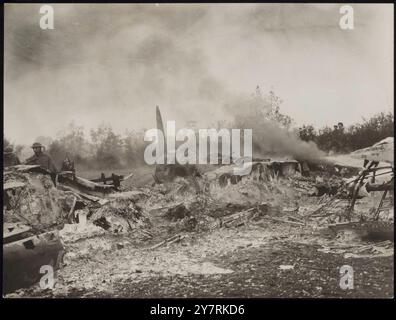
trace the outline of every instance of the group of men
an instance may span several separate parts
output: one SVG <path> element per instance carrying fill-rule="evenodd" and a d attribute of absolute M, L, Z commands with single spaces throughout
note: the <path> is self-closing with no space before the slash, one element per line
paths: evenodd
<path fill-rule="evenodd" d="M 35 142 L 31 147 L 33 149 L 34 155 L 24 161 L 23 164 L 30 165 L 38 165 L 43 168 L 47 170 L 51 173 L 54 174 L 58 172 L 57 168 L 53 160 L 50 155 L 44 152 L 45 147 L 39 142 Z M 4 167 L 13 166 L 21 164 L 20 160 L 15 153 L 12 146 L 8 145 L 4 150 Z M 74 165 L 72 161 L 67 157 L 66 157 L 62 164 L 61 171 L 74 171 Z"/>

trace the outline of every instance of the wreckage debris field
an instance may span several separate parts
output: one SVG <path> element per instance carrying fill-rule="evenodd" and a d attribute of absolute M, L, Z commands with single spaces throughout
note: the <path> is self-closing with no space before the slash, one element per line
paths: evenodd
<path fill-rule="evenodd" d="M 290 243 L 284 243 L 273 249 L 265 247 L 251 249 L 246 248 L 227 255 L 217 257 L 214 262 L 224 267 L 234 270 L 233 274 L 176 276 L 160 277 L 141 282 L 137 287 L 123 283 L 115 284 L 122 297 L 154 297 L 159 298 L 172 296 L 181 298 L 214 297 L 256 298 L 293 297 L 297 298 L 312 297 L 322 298 L 355 297 L 369 297 L 373 296 L 388 298 L 393 297 L 393 289 L 390 283 L 393 277 L 392 258 L 372 259 L 363 259 L 351 262 L 357 272 L 355 280 L 355 289 L 347 292 L 339 288 L 339 266 L 350 263 L 341 257 L 316 252 L 314 248 L 306 245 L 297 245 Z M 280 270 L 279 265 L 294 265 L 292 270 Z"/>
<path fill-rule="evenodd" d="M 9 189 L 9 207 L 5 209 L 5 222 L 28 225 L 30 236 L 40 234 L 44 231 L 56 230 L 63 252 L 62 260 L 55 272 L 55 286 L 51 289 L 42 289 L 38 283 L 27 284 L 6 294 L 9 298 L 28 297 L 54 297 L 161 298 L 184 297 L 194 298 L 217 297 L 302 297 L 306 298 L 349 297 L 357 298 L 378 297 L 393 298 L 393 257 L 394 253 L 393 234 L 393 191 L 388 194 L 387 202 L 377 221 L 373 220 L 373 211 L 381 198 L 381 193 L 358 198 L 349 222 L 346 215 L 349 202 L 343 183 L 356 173 L 343 170 L 343 176 L 324 166 L 321 171 L 312 171 L 307 177 L 296 170 L 298 162 L 284 162 L 284 168 L 274 175 L 272 162 L 254 166 L 257 170 L 240 179 L 233 179 L 228 175 L 231 170 L 223 166 L 205 173 L 198 177 L 175 177 L 163 183 L 149 181 L 148 171 L 134 172 L 133 180 L 122 184 L 121 188 L 110 192 L 83 178 L 68 181 L 67 187 L 51 186 L 43 173 L 23 167 L 7 173 L 4 178 Z M 354 276 L 353 288 L 345 290 L 340 285 L 340 268 L 346 265 L 352 267 Z M 30 198 L 35 207 L 31 207 L 23 200 L 19 206 L 20 194 Z M 51 201 L 45 201 L 49 194 Z"/>
<path fill-rule="evenodd" d="M 41 290 L 37 286 L 18 291 L 10 296 L 31 297 L 117 297 L 121 298 L 208 297 L 378 297 L 389 298 L 393 296 L 393 256 L 375 256 L 352 258 L 345 258 L 342 253 L 325 253 L 318 250 L 322 246 L 303 243 L 274 238 L 256 240 L 258 234 L 261 230 L 242 227 L 238 234 L 240 240 L 234 240 L 230 230 L 220 230 L 211 235 L 201 235 L 195 244 L 186 243 L 149 251 L 130 245 L 117 249 L 116 244 L 113 249 L 106 252 L 98 252 L 92 244 L 91 253 L 85 252 L 74 261 L 64 267 L 58 274 L 58 282 L 53 290 Z M 340 278 L 339 269 L 344 264 L 353 266 L 355 274 L 354 290 L 343 291 L 339 285 Z M 120 241 L 119 237 L 107 239 L 108 243 Z M 291 266 L 282 270 L 282 266 Z M 222 245 L 221 239 L 227 243 Z"/>

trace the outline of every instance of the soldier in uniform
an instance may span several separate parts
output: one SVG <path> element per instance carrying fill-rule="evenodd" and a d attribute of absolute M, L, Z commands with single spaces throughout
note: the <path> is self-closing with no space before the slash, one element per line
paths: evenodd
<path fill-rule="evenodd" d="M 47 170 L 52 174 L 56 174 L 58 170 L 57 169 L 52 159 L 48 154 L 43 152 L 44 147 L 41 143 L 35 142 L 32 146 L 33 152 L 34 150 L 34 155 L 26 160 L 24 164 L 31 165 L 39 165 L 43 168 Z"/>
<path fill-rule="evenodd" d="M 75 172 L 74 161 L 70 160 L 70 158 L 68 157 L 66 157 L 63 162 L 62 164 L 61 171 L 70 171 L 74 173 Z"/>
<path fill-rule="evenodd" d="M 20 160 L 19 159 L 14 152 L 13 148 L 11 145 L 7 145 L 9 146 L 6 146 L 3 153 L 4 167 L 19 165 L 20 164 Z"/>

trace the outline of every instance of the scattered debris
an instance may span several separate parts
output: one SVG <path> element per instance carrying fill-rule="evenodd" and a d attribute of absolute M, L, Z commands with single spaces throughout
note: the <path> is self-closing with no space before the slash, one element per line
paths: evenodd
<path fill-rule="evenodd" d="M 132 256 L 141 250 L 156 259 L 156 254 L 169 245 L 168 252 L 176 252 L 200 240 L 206 234 L 229 234 L 230 239 L 244 231 L 257 230 L 255 237 L 239 244 L 238 249 L 258 246 L 265 242 L 272 243 L 297 240 L 321 244 L 319 251 L 332 254 L 342 254 L 345 258 L 382 257 L 393 255 L 393 216 L 384 222 L 386 208 L 393 209 L 393 184 L 369 183 L 365 187 L 369 192 L 386 188 L 387 193 L 378 208 L 372 205 L 374 197 L 356 197 L 355 209 L 351 212 L 349 222 L 347 214 L 351 199 L 347 191 L 345 178 L 351 172 L 340 166 L 322 165 L 286 160 L 256 159 L 250 164 L 252 173 L 241 176 L 234 175 L 233 170 L 236 164 L 218 166 L 204 173 L 196 167 L 187 168 L 179 165 L 157 168 L 158 183 L 140 188 L 122 188 L 114 181 L 132 177 L 113 176 L 90 180 L 65 173 L 54 183 L 49 174 L 36 166 L 20 166 L 8 168 L 4 175 L 5 205 L 4 209 L 5 231 L 4 244 L 13 246 L 20 241 L 26 242 L 22 251 L 27 251 L 41 245 L 35 241 L 29 242 L 30 237 L 42 239 L 44 233 L 59 231 L 58 239 L 62 247 L 54 246 L 50 257 L 55 256 L 56 252 L 66 250 L 65 265 L 77 266 L 84 261 L 111 272 L 112 268 L 98 258 L 108 256 L 121 258 L 124 253 L 130 256 L 124 272 L 129 275 L 133 264 L 137 280 L 153 272 L 133 263 Z M 173 274 L 210 274 L 233 273 L 231 269 L 218 267 L 208 261 L 195 262 L 187 267 L 172 266 L 172 261 L 162 262 Z M 220 237 L 210 250 L 236 250 L 227 247 L 229 239 Z M 278 266 L 278 270 L 292 270 L 300 264 L 285 260 Z M 200 257 L 205 260 L 208 254 L 205 250 Z"/>
<path fill-rule="evenodd" d="M 367 244 L 365 243 L 356 243 L 356 241 L 349 245 L 343 245 L 339 244 L 332 246 L 324 246 L 318 249 L 318 251 L 326 253 L 338 254 L 342 254 L 345 259 L 350 258 L 365 258 L 386 257 L 394 255 L 394 244 L 388 240 L 386 241 Z"/>
<path fill-rule="evenodd" d="M 143 213 L 142 208 L 137 205 L 134 200 L 121 198 L 114 198 L 109 201 L 98 209 L 91 215 L 90 219 L 95 224 L 114 233 L 126 233 L 138 228 L 148 227 L 150 224 L 149 220 Z"/>

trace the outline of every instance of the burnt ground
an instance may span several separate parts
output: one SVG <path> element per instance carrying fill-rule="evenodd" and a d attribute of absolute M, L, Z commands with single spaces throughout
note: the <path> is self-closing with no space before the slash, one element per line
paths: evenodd
<path fill-rule="evenodd" d="M 207 235 L 199 234 L 191 242 L 179 243 L 149 251 L 134 244 L 118 250 L 113 249 L 105 253 L 92 254 L 88 257 L 77 259 L 58 271 L 58 283 L 54 290 L 40 290 L 37 286 L 21 290 L 8 297 L 107 298 L 393 298 L 393 256 L 383 257 L 374 256 L 357 258 L 351 257 L 346 258 L 341 254 L 320 252 L 321 244 L 304 243 L 281 237 L 271 237 L 258 239 L 257 235 L 265 230 L 252 230 L 249 226 L 240 230 L 230 229 L 222 229 Z M 344 265 L 351 265 L 354 271 L 354 288 L 349 290 L 340 289 L 340 267 Z M 202 262 L 209 263 L 220 271 L 212 271 L 211 267 L 204 269 Z M 281 266 L 293 266 L 292 269 L 282 270 Z M 199 270 L 191 268 L 198 263 Z M 231 273 L 222 273 L 227 269 Z"/>
<path fill-rule="evenodd" d="M 286 242 L 273 248 L 267 247 L 241 249 L 237 252 L 212 259 L 217 266 L 234 270 L 233 274 L 211 275 L 200 275 L 156 277 L 140 282 L 138 286 L 124 282 L 116 283 L 116 297 L 153 298 L 177 297 L 184 298 L 212 297 L 279 298 L 285 297 L 292 298 L 339 298 L 343 297 L 358 298 L 367 298 L 371 297 L 384 298 L 393 298 L 393 257 L 345 259 L 340 255 L 329 254 L 318 252 L 315 247 L 302 244 L 297 244 Z M 339 285 L 340 279 L 339 268 L 346 264 L 352 266 L 354 270 L 354 289 L 348 290 L 342 290 Z M 295 265 L 293 270 L 280 270 L 279 265 Z"/>
<path fill-rule="evenodd" d="M 41 290 L 38 285 L 16 291 L 6 296 L 12 298 L 28 298 L 32 297 L 49 298 L 197 298 L 319 298 L 392 298 L 394 289 L 393 243 L 384 247 L 359 251 L 363 247 L 373 243 L 346 237 L 328 240 L 326 235 L 318 232 L 316 220 L 303 226 L 275 222 L 270 219 L 264 219 L 256 224 L 251 221 L 242 226 L 228 228 L 218 227 L 208 230 L 180 231 L 186 237 L 182 241 L 150 249 L 179 231 L 173 229 L 173 225 L 158 213 L 149 215 L 153 226 L 149 230 L 154 236 L 147 240 L 138 228 L 126 234 L 112 234 L 90 224 L 78 232 L 74 230 L 63 236 L 66 252 L 64 265 L 56 273 L 56 284 L 52 290 Z M 344 265 L 352 266 L 354 271 L 354 288 L 346 291 L 340 288 L 340 268 Z M 307 209 L 293 215 L 300 219 L 317 207 L 317 199 L 304 197 L 296 200 Z M 358 203 L 364 212 L 369 212 L 371 198 L 364 203 Z M 287 208 L 293 205 L 282 199 L 277 201 L 279 206 Z M 268 213 L 270 218 L 280 214 L 275 210 Z M 227 196 L 231 191 L 227 189 L 221 193 Z M 155 197 L 153 201 L 155 207 L 158 201 Z M 322 221 L 322 227 L 330 222 Z M 277 202 L 268 198 L 269 203 Z M 178 203 L 174 198 L 171 203 Z"/>

